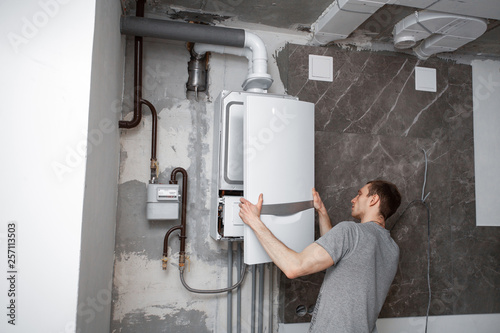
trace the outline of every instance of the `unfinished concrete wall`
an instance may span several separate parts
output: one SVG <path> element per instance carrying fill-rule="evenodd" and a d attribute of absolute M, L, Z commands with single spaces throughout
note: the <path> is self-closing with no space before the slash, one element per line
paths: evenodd
<path fill-rule="evenodd" d="M 181 223 L 177 221 L 150 222 L 146 218 L 146 190 L 149 179 L 149 165 L 151 145 L 151 116 L 148 108 L 144 108 L 144 115 L 139 127 L 121 131 L 121 157 L 118 202 L 113 299 L 112 332 L 227 332 L 226 313 L 226 294 L 212 295 L 193 294 L 184 289 L 179 278 L 178 262 L 179 240 L 175 233 L 169 239 L 169 259 L 167 271 L 163 271 L 161 262 L 164 236 L 168 229 Z M 160 167 L 160 182 L 166 184 L 174 167 L 182 167 L 188 171 L 187 235 L 186 248 L 189 259 L 185 274 L 186 281 L 194 288 L 203 289 L 223 288 L 227 286 L 227 243 L 214 241 L 209 235 L 209 217 L 213 210 L 210 206 L 210 191 L 215 172 L 212 168 L 212 153 L 214 101 L 222 89 L 241 91 L 241 85 L 247 73 L 247 59 L 233 56 L 213 55 L 209 63 L 209 92 L 200 95 L 197 101 L 191 93 L 188 99 L 185 86 L 188 76 L 187 66 L 189 55 L 184 43 L 145 39 L 143 72 L 144 98 L 154 104 L 158 112 L 158 150 L 157 155 Z M 265 41 L 268 48 L 270 71 L 275 81 L 269 92 L 284 93 L 273 55 L 278 48 L 284 46 L 286 40 L 302 41 L 300 37 L 281 34 L 256 32 Z M 127 43 L 123 111 L 125 119 L 131 119 L 133 107 L 133 42 L 130 38 Z M 249 273 L 242 288 L 242 325 L 244 333 L 250 330 L 250 300 L 251 278 Z M 264 307 L 269 310 L 269 295 L 266 293 Z M 266 330 L 268 326 L 267 310 L 264 320 Z M 233 281 L 237 280 L 235 271 Z"/>

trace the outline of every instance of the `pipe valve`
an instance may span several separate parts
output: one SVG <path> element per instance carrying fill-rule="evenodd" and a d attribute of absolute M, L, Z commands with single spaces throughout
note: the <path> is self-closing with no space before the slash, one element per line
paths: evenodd
<path fill-rule="evenodd" d="M 180 254 L 179 257 L 179 267 L 182 271 L 184 269 L 186 256 L 184 255 L 186 254 Z"/>
<path fill-rule="evenodd" d="M 166 270 L 167 268 L 167 263 L 169 259 L 167 256 L 163 256 L 162 261 L 162 270 Z"/>

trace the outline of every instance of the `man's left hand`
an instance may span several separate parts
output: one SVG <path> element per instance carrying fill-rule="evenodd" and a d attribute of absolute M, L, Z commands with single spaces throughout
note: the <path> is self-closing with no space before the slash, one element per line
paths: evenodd
<path fill-rule="evenodd" d="M 252 227 L 256 223 L 260 222 L 260 215 L 263 203 L 263 194 L 260 194 L 258 200 L 257 204 L 253 204 L 249 201 L 244 198 L 240 198 L 240 205 L 239 203 L 240 209 L 239 215 L 243 222 Z"/>

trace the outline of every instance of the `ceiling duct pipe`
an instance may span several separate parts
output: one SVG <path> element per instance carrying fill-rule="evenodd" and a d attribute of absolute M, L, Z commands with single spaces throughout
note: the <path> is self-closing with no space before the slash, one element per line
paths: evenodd
<path fill-rule="evenodd" d="M 171 21 L 129 16 L 121 16 L 121 34 L 130 35 L 184 41 L 194 42 L 241 47 L 245 47 L 245 30 L 186 23 L 182 22 Z"/>
<path fill-rule="evenodd" d="M 121 34 L 176 40 L 213 45 L 206 45 L 200 48 L 196 51 L 197 46 L 195 44 L 195 51 L 200 55 L 208 51 L 220 53 L 227 53 L 252 58 L 249 61 L 249 72 L 245 81 L 242 86 L 244 90 L 254 92 L 262 92 L 268 89 L 271 85 L 273 81 L 271 77 L 267 72 L 267 52 L 264 43 L 257 35 L 247 32 L 242 29 L 237 29 L 194 24 L 172 21 L 153 19 L 149 19 L 138 17 L 121 17 Z M 221 48 L 217 46 L 225 46 L 225 48 Z M 251 50 L 251 57 L 248 51 Z"/>
<path fill-rule="evenodd" d="M 413 47 L 413 50 L 419 59 L 424 60 L 437 53 L 454 51 L 464 45 L 476 39 L 484 33 L 487 28 L 487 24 L 485 20 L 479 18 L 429 11 L 420 11 L 408 16 L 396 24 L 393 30 L 394 46 L 399 49 L 405 49 Z M 414 47 L 420 39 L 422 41 L 418 46 Z"/>

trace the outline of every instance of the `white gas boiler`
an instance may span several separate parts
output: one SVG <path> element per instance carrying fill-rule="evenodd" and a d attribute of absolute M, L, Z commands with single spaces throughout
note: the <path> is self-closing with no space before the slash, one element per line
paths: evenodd
<path fill-rule="evenodd" d="M 239 198 L 244 197 L 253 203 L 257 202 L 260 193 L 263 193 L 264 202 L 261 214 L 261 219 L 277 238 L 290 248 L 299 252 L 314 241 L 314 210 L 312 198 L 312 189 L 314 185 L 314 104 L 300 101 L 296 97 L 259 93 L 223 91 L 215 101 L 214 148 L 215 152 L 213 170 L 215 175 L 212 197 L 213 213 L 211 217 L 210 233 L 215 240 L 244 240 L 244 263 L 249 264 L 257 264 L 271 261 L 251 229 L 243 223 L 239 217 Z"/>

